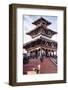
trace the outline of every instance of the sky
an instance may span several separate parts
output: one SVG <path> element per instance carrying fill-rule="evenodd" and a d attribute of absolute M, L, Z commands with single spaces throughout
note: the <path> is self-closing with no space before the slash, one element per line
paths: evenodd
<path fill-rule="evenodd" d="M 33 15 L 23 15 L 23 35 L 24 33 L 23 38 L 24 43 L 28 42 L 32 40 L 31 36 L 25 34 L 35 28 L 36 26 L 31 23 L 33 22 L 41 17 L 42 17 L 47 20 L 51 22 L 52 24 L 47 27 L 52 30 L 57 32 L 57 16 L 47 16 Z M 56 40 L 57 36 L 58 35 L 54 35 L 52 38 L 52 40 L 55 40 L 56 42 L 57 38 Z"/>

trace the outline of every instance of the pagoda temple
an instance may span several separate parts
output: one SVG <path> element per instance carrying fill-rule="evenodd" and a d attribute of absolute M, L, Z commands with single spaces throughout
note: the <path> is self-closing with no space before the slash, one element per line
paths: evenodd
<path fill-rule="evenodd" d="M 23 67 L 23 73 L 26 74 L 30 74 L 31 72 L 35 74 L 36 72 L 36 74 L 38 73 L 42 74 L 40 73 L 57 73 L 57 42 L 51 39 L 53 35 L 55 35 L 58 33 L 48 28 L 49 24 L 50 26 L 51 24 L 52 23 L 47 20 L 41 17 L 41 18 L 38 19 L 31 24 L 33 24 L 37 27 L 32 30 L 26 33 L 26 34 L 31 36 L 32 39 L 33 40 L 26 43 L 23 45 L 23 50 L 24 48 L 27 52 L 26 56 L 27 54 L 28 63 L 24 64 Z"/>

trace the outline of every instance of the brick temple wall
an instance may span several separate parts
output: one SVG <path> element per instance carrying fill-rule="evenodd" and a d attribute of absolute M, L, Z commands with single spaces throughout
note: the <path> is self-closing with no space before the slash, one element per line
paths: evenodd
<path fill-rule="evenodd" d="M 51 58 L 45 58 L 47 59 L 43 59 L 42 63 L 39 59 L 30 59 L 28 64 L 23 65 L 23 72 L 25 72 L 25 73 L 29 71 L 33 71 L 33 68 L 37 68 L 39 64 L 40 66 L 40 74 L 44 73 L 42 74 L 49 73 L 57 73 L 57 65 L 53 63 L 50 59 Z"/>

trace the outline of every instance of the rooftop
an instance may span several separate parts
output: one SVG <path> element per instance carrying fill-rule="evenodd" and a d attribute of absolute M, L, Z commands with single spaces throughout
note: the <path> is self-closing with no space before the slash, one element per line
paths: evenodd
<path fill-rule="evenodd" d="M 34 33 L 37 34 L 41 31 L 39 30 L 44 30 L 45 33 L 43 34 L 46 34 L 51 33 L 49 34 L 53 35 L 58 33 L 48 28 L 43 27 L 45 26 L 40 25 L 38 26 L 32 30 L 26 33 L 28 35 L 33 35 Z"/>
<path fill-rule="evenodd" d="M 57 44 L 57 42 L 53 40 L 47 39 L 42 36 L 40 36 L 39 38 L 37 38 L 31 41 L 26 43 L 23 45 L 23 48 L 29 47 L 28 46 L 32 45 L 32 44 L 34 45 L 34 44 L 37 44 L 39 41 L 41 45 L 42 42 L 53 42 L 53 43 Z M 43 41 L 41 42 L 41 41 Z"/>
<path fill-rule="evenodd" d="M 31 24 L 37 25 L 39 22 L 43 21 L 45 23 L 43 24 L 50 25 L 52 23 L 47 20 L 41 17 L 41 18 L 38 19 Z"/>

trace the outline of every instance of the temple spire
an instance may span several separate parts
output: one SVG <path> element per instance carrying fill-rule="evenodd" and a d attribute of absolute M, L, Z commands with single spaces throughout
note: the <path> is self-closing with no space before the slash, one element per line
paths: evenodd
<path fill-rule="evenodd" d="M 52 23 L 47 20 L 41 17 L 41 18 L 38 19 L 31 24 L 37 25 L 42 24 L 48 25 L 47 26 L 51 24 Z"/>

